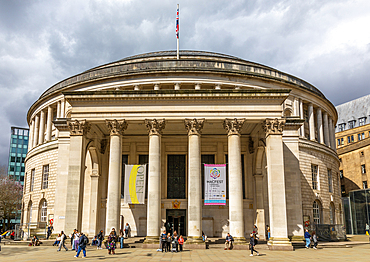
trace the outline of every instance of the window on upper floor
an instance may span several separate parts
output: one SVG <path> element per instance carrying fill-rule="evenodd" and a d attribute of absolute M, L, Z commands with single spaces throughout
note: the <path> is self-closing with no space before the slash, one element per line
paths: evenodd
<path fill-rule="evenodd" d="M 333 193 L 333 185 L 332 181 L 333 182 L 332 178 L 332 174 L 331 169 L 327 169 L 328 179 L 328 184 L 329 192 L 332 193 Z"/>
<path fill-rule="evenodd" d="M 351 136 L 347 136 L 348 143 L 350 143 L 354 142 L 354 137 L 352 134 Z"/>
<path fill-rule="evenodd" d="M 348 122 L 349 126 L 347 127 L 350 129 L 354 128 L 355 126 L 356 121 L 354 120 L 352 120 Z"/>
<path fill-rule="evenodd" d="M 311 165 L 311 169 L 312 181 L 312 188 L 316 190 L 318 189 L 318 166 L 316 165 Z"/>
<path fill-rule="evenodd" d="M 366 167 L 364 163 L 362 166 L 361 164 L 361 172 L 362 174 L 366 174 Z"/>
<path fill-rule="evenodd" d="M 365 138 L 365 134 L 363 133 L 359 133 L 358 135 L 358 139 L 359 141 L 364 139 Z"/>
<path fill-rule="evenodd" d="M 341 180 L 343 177 L 343 170 L 341 170 L 339 172 Z"/>
<path fill-rule="evenodd" d="M 42 182 L 42 189 L 47 189 L 48 187 L 48 183 L 49 169 L 49 165 L 44 165 L 43 167 Z"/>
<path fill-rule="evenodd" d="M 320 224 L 320 214 L 321 216 L 320 204 L 316 201 L 314 201 L 313 204 L 313 219 L 315 224 Z"/>
<path fill-rule="evenodd" d="M 367 183 L 367 181 L 363 181 L 362 183 L 363 185 L 363 189 L 367 189 L 368 188 Z"/>
<path fill-rule="evenodd" d="M 30 184 L 30 192 L 34 191 L 33 190 L 34 184 L 35 170 L 36 169 L 32 169 L 31 171 Z"/>
<path fill-rule="evenodd" d="M 362 126 L 366 124 L 366 117 L 361 117 L 361 119 L 360 117 L 358 122 L 359 126 Z"/>
<path fill-rule="evenodd" d="M 345 129 L 345 125 L 347 124 L 343 123 L 341 124 L 339 124 L 338 127 L 339 132 L 346 130 Z"/>

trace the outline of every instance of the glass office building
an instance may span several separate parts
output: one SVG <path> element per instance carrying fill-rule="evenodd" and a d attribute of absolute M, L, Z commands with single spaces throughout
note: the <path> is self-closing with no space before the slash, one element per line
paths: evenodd
<path fill-rule="evenodd" d="M 15 127 L 11 127 L 11 132 L 10 147 L 9 154 L 8 171 L 8 175 L 15 180 L 20 182 L 22 185 L 24 184 L 25 168 L 24 162 L 27 154 L 28 149 L 29 129 L 25 128 Z"/>
<path fill-rule="evenodd" d="M 343 202 L 343 207 L 345 219 L 345 222 L 347 234 L 365 234 L 366 223 L 370 225 L 370 189 L 364 189 L 360 190 L 349 191 L 349 197 L 342 198 Z"/>

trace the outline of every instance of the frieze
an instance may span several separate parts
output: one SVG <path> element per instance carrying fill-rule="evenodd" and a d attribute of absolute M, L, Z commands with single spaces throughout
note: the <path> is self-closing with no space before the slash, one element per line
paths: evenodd
<path fill-rule="evenodd" d="M 203 128 L 205 119 L 199 119 L 193 118 L 195 119 L 185 119 L 184 123 L 185 125 L 185 127 L 188 131 L 188 135 L 201 135 L 201 132 Z"/>
<path fill-rule="evenodd" d="M 147 119 L 145 120 L 145 124 L 148 129 L 149 135 L 161 135 L 162 131 L 165 127 L 165 120 L 163 119 L 159 120 L 155 119 L 151 120 Z"/>

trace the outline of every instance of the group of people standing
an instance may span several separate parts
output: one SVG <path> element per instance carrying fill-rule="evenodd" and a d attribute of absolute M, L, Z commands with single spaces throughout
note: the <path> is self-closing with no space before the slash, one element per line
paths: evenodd
<path fill-rule="evenodd" d="M 179 252 L 183 251 L 184 238 L 180 234 L 179 238 L 176 231 L 175 230 L 171 237 L 171 235 L 170 233 L 166 234 L 166 230 L 165 232 L 164 230 L 160 237 L 160 250 L 163 252 Z"/>

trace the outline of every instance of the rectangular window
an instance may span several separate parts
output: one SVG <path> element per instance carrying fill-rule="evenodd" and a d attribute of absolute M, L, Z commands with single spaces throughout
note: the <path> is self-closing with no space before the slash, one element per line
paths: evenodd
<path fill-rule="evenodd" d="M 357 121 L 354 120 L 352 120 L 348 122 L 349 126 L 349 129 L 351 129 L 355 127 L 355 122 Z"/>
<path fill-rule="evenodd" d="M 345 129 L 345 125 L 347 124 L 343 123 L 341 124 L 339 124 L 338 127 L 339 132 L 346 130 Z"/>
<path fill-rule="evenodd" d="M 167 155 L 167 199 L 186 199 L 186 155 Z"/>
<path fill-rule="evenodd" d="M 344 138 L 341 138 L 341 145 L 344 145 Z"/>
<path fill-rule="evenodd" d="M 30 192 L 34 191 L 33 190 L 34 184 L 35 170 L 36 169 L 32 169 L 31 171 L 30 184 Z"/>
<path fill-rule="evenodd" d="M 347 137 L 348 143 L 354 142 L 354 136 L 352 135 Z"/>
<path fill-rule="evenodd" d="M 329 169 L 327 170 L 328 176 L 328 182 L 329 192 L 332 193 L 333 193 L 333 189 L 332 178 L 332 174 L 331 169 Z"/>
<path fill-rule="evenodd" d="M 367 185 L 367 181 L 363 181 L 363 189 L 367 189 L 369 187 Z"/>
<path fill-rule="evenodd" d="M 122 166 L 121 183 L 121 198 L 124 198 L 124 190 L 125 174 L 125 165 L 128 164 L 128 155 L 122 155 Z M 148 173 L 147 176 L 149 175 Z"/>
<path fill-rule="evenodd" d="M 359 118 L 359 126 L 361 126 L 365 125 L 366 121 L 366 117 L 361 117 L 363 118 Z"/>
<path fill-rule="evenodd" d="M 311 165 L 312 182 L 312 188 L 316 190 L 318 189 L 318 166 L 316 165 Z"/>
<path fill-rule="evenodd" d="M 343 177 L 343 170 L 341 170 L 339 172 L 341 180 Z"/>
<path fill-rule="evenodd" d="M 340 139 L 337 139 L 337 144 L 338 146 L 342 144 L 341 143 Z"/>
<path fill-rule="evenodd" d="M 48 183 L 49 169 L 49 165 L 45 165 L 43 166 L 42 181 L 42 188 L 40 189 L 47 189 L 48 187 Z"/>
<path fill-rule="evenodd" d="M 346 194 L 345 185 L 341 185 L 341 192 L 342 196 L 345 196 Z"/>
<path fill-rule="evenodd" d="M 361 164 L 361 170 L 362 174 L 366 174 L 366 168 L 364 163 L 362 166 Z"/>
<path fill-rule="evenodd" d="M 146 186 L 145 197 L 147 200 L 148 190 L 148 184 L 149 168 L 149 155 L 139 155 L 139 164 L 141 165 L 146 164 L 146 182 L 145 180 Z"/>

